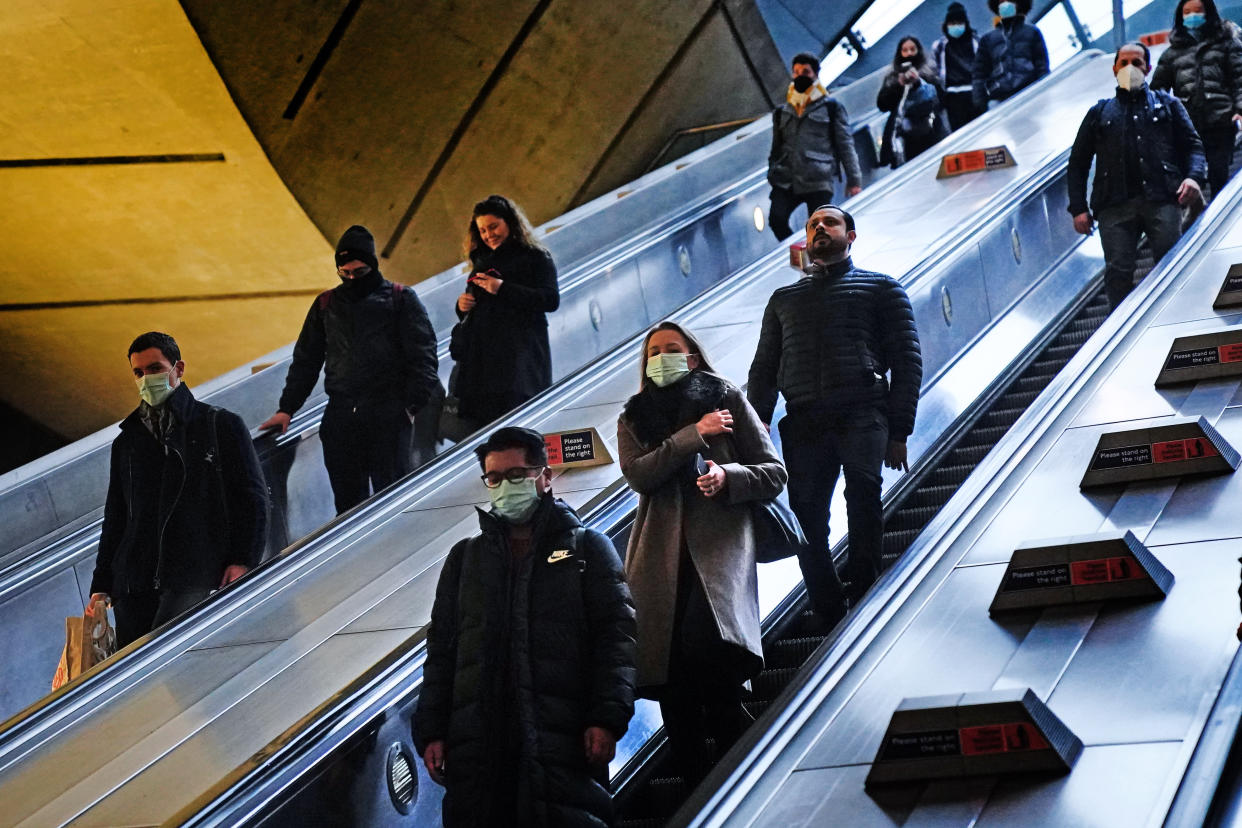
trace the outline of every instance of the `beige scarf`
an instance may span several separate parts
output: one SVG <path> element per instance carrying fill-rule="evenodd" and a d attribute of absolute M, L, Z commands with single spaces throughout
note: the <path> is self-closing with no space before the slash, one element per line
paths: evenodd
<path fill-rule="evenodd" d="M 793 107 L 797 117 L 802 117 L 807 106 L 812 102 L 827 95 L 826 89 L 817 81 L 806 93 L 797 92 L 792 82 L 788 87 L 786 100 Z"/>

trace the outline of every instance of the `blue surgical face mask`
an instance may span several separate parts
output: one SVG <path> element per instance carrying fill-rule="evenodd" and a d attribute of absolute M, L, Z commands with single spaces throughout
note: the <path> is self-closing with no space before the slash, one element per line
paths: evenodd
<path fill-rule="evenodd" d="M 950 37 L 959 38 L 965 34 L 966 30 L 966 26 L 963 24 L 949 24 L 946 28 L 947 33 Z"/>
<path fill-rule="evenodd" d="M 1003 19 L 1007 19 L 1016 16 L 1017 12 L 1017 7 L 1016 3 L 1009 0 L 1005 0 L 1007 1 L 999 3 L 997 11 L 999 16 Z"/>
<path fill-rule="evenodd" d="M 1182 21 L 1185 27 L 1192 30 L 1198 29 L 1206 23 L 1206 15 L 1203 13 L 1191 13 L 1189 14 L 1184 14 Z"/>
<path fill-rule="evenodd" d="M 647 377 L 660 387 L 664 387 L 680 380 L 690 373 L 690 369 L 688 365 L 688 354 L 680 353 L 662 353 L 648 358 L 645 372 Z"/>
<path fill-rule="evenodd" d="M 514 483 L 506 479 L 497 487 L 489 490 L 494 513 L 511 524 L 523 524 L 531 518 L 539 505 L 540 497 L 536 483 L 537 478 L 525 478 Z"/>
<path fill-rule="evenodd" d="M 170 386 L 170 371 L 145 375 L 137 379 L 136 383 L 141 397 L 150 406 L 157 407 L 163 404 L 172 393 L 174 389 Z"/>

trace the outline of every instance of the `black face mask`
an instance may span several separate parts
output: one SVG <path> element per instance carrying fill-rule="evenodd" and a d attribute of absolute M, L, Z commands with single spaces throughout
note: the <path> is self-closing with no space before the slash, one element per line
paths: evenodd
<path fill-rule="evenodd" d="M 803 75 L 793 78 L 793 85 L 795 90 L 800 94 L 805 93 L 810 89 L 815 82 L 813 78 Z"/>
<path fill-rule="evenodd" d="M 346 295 L 351 299 L 359 299 L 366 296 L 379 286 L 383 278 L 378 269 L 372 269 L 367 275 L 351 279 L 338 276 L 341 280 Z"/>

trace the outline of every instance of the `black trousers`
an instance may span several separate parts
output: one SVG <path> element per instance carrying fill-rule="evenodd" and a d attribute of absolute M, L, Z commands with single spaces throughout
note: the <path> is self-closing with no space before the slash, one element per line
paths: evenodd
<path fill-rule="evenodd" d="M 209 589 L 182 592 L 154 591 L 112 597 L 116 625 L 117 647 L 122 648 L 192 608 L 210 595 Z"/>
<path fill-rule="evenodd" d="M 834 193 L 830 190 L 797 194 L 789 190 L 773 187 L 770 194 L 769 225 L 779 241 L 792 235 L 793 231 L 789 224 L 790 215 L 798 205 L 806 205 L 808 213 L 818 207 L 832 202 Z"/>
<path fill-rule="evenodd" d="M 1231 120 L 1225 127 L 1215 127 L 1201 131 L 1200 135 L 1203 143 L 1208 170 L 1209 185 L 1211 189 L 1211 198 L 1214 199 L 1229 182 L 1235 144 L 1236 131 Z"/>
<path fill-rule="evenodd" d="M 344 403 L 330 400 L 319 429 L 325 464 L 333 492 L 337 514 L 343 513 L 408 473 L 411 460 L 411 423 L 399 402 L 386 402 L 367 404 Z"/>
<path fill-rule="evenodd" d="M 979 110 L 974 106 L 972 91 L 950 92 L 945 95 L 945 108 L 951 129 L 955 131 L 964 126 L 979 115 Z"/>
<path fill-rule="evenodd" d="M 864 411 L 833 423 L 811 414 L 790 412 L 779 424 L 788 481 L 790 503 L 809 541 L 807 549 L 798 559 L 813 608 L 825 619 L 834 622 L 844 615 L 845 590 L 832 561 L 829 534 L 830 505 L 838 477 L 844 470 L 849 542 L 846 571 L 854 598 L 862 595 L 875 580 L 881 568 L 883 530 L 881 469 L 888 442 L 886 417 L 878 411 Z"/>

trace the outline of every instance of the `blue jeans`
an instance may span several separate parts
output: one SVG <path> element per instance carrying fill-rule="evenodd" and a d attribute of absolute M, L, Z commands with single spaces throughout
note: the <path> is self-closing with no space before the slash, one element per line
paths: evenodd
<path fill-rule="evenodd" d="M 790 504 L 809 540 L 807 551 L 798 558 L 813 608 L 830 621 L 843 615 L 845 591 L 832 562 L 829 535 L 830 505 L 838 477 L 844 470 L 849 542 L 846 570 L 852 596 L 859 597 L 875 581 L 881 567 L 883 530 L 881 469 L 888 442 L 887 423 L 884 414 L 871 410 L 858 412 L 835 422 L 805 412 L 791 412 L 778 424 L 788 478 Z"/>
<path fill-rule="evenodd" d="M 1115 309 L 1133 288 L 1137 251 L 1140 233 L 1146 233 L 1154 260 L 1158 263 L 1181 236 L 1181 209 L 1176 203 L 1158 203 L 1139 198 L 1100 210 L 1096 215 L 1106 264 L 1105 283 L 1110 309 Z"/>

